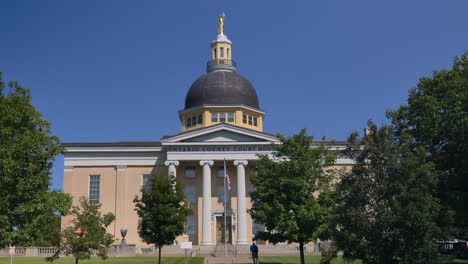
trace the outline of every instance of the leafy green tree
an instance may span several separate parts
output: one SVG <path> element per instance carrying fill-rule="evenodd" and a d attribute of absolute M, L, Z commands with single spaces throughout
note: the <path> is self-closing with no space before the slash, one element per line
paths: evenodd
<path fill-rule="evenodd" d="M 360 138 L 356 132 L 349 137 L 349 146 L 345 155 L 354 159 L 356 163 L 353 167 L 352 173 L 344 174 L 341 178 L 336 189 L 331 217 L 334 231 L 334 239 L 338 249 L 344 251 L 344 257 L 350 259 L 361 259 L 364 264 L 378 263 L 385 264 L 416 264 L 439 263 L 438 253 L 434 238 L 440 233 L 435 220 L 440 206 L 435 196 L 438 178 L 433 165 L 428 159 L 425 149 L 421 148 L 414 149 L 411 143 L 414 139 L 409 135 L 400 135 L 396 137 L 392 126 L 384 126 L 380 128 L 370 122 L 369 134 Z"/>
<path fill-rule="evenodd" d="M 63 193 L 49 190 L 51 178 L 51 170 L 54 159 L 62 150 L 58 138 L 51 135 L 50 125 L 32 105 L 30 90 L 22 87 L 16 82 L 10 82 L 6 86 L 0 71 L 0 248 L 9 245 L 27 245 L 38 238 L 38 231 L 44 224 L 49 222 L 54 218 L 56 213 L 63 215 L 69 210 L 71 203 L 71 198 Z"/>
<path fill-rule="evenodd" d="M 251 176 L 251 181 L 256 189 L 251 193 L 252 207 L 249 212 L 256 222 L 263 223 L 268 231 L 256 233 L 255 239 L 268 240 L 273 243 L 283 242 L 294 243 L 299 243 L 301 263 L 304 263 L 304 245 L 309 242 L 323 235 L 327 224 L 327 208 L 330 203 L 331 181 L 334 177 L 332 167 L 336 158 L 333 152 L 323 143 L 313 146 L 313 137 L 306 135 L 306 130 L 302 129 L 300 133 L 288 138 L 279 135 L 282 144 L 276 145 L 272 157 L 261 155 L 255 165 L 256 173 Z"/>
<path fill-rule="evenodd" d="M 59 247 L 61 240 L 61 217 L 58 213 L 51 218 L 49 222 L 45 223 L 38 231 L 37 239 L 31 242 L 30 246 L 43 247 Z"/>
<path fill-rule="evenodd" d="M 106 229 L 115 219 L 114 214 L 110 213 L 101 215 L 100 210 L 101 205 L 96 203 L 89 202 L 86 198 L 82 197 L 80 200 L 80 206 L 74 206 L 71 211 L 71 214 L 73 218 L 72 225 L 65 228 L 62 234 L 62 242 L 57 252 L 51 257 L 45 258 L 49 263 L 59 258 L 60 255 L 73 255 L 75 259 L 75 263 L 78 264 L 81 259 L 89 259 L 94 252 L 103 259 L 107 259 L 108 249 L 114 241 L 113 236 L 106 231 Z"/>
<path fill-rule="evenodd" d="M 450 216 L 454 215 L 455 227 L 458 232 L 454 234 L 456 238 L 468 239 L 468 212 L 467 208 L 468 200 L 468 70 L 468 51 L 460 58 L 455 58 L 452 69 L 433 72 L 432 78 L 421 78 L 417 86 L 409 91 L 408 103 L 395 111 L 389 111 L 388 115 L 396 129 L 397 136 L 407 133 L 413 136 L 414 142 L 410 143 L 416 147 L 421 147 L 427 150 L 427 157 L 435 164 L 435 168 L 439 176 L 438 195 L 442 205 L 438 222 L 441 227 L 452 227 Z"/>
<path fill-rule="evenodd" d="M 188 217 L 192 212 L 188 202 L 185 199 L 182 185 L 172 175 L 168 177 L 163 176 L 153 175 L 150 188 L 142 188 L 142 193 L 141 197 L 135 197 L 134 201 L 137 213 L 140 219 L 138 226 L 138 231 L 139 235 L 143 241 L 149 244 L 154 244 L 158 249 L 159 254 L 157 263 L 161 263 L 161 252 L 162 246 L 172 244 L 176 237 L 182 234 Z"/>

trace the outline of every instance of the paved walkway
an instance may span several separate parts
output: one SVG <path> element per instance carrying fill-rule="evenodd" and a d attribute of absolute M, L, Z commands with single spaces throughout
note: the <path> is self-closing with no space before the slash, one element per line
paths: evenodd
<path fill-rule="evenodd" d="M 235 257 L 229 256 L 220 256 L 216 257 L 210 256 L 206 256 L 205 259 L 204 263 L 207 264 L 234 264 L 232 263 L 239 264 L 251 264 L 252 262 L 252 260 L 247 256 L 239 256 Z"/>

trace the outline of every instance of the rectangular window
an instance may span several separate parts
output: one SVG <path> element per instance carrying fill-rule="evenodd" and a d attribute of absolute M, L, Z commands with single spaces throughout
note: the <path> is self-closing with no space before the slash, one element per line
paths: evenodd
<path fill-rule="evenodd" d="M 192 126 L 191 118 L 189 116 L 186 120 L 186 126 L 188 127 Z"/>
<path fill-rule="evenodd" d="M 211 115 L 211 122 L 218 122 L 218 113 L 216 112 L 212 112 Z"/>
<path fill-rule="evenodd" d="M 228 122 L 234 122 L 234 112 L 230 112 L 226 114 L 228 114 Z"/>
<path fill-rule="evenodd" d="M 245 114 L 243 114 L 243 123 L 246 124 L 247 124 L 247 115 Z"/>
<path fill-rule="evenodd" d="M 253 117 L 253 122 L 254 126 L 258 126 L 258 118 L 257 117 Z"/>
<path fill-rule="evenodd" d="M 185 177 L 188 178 L 195 178 L 196 176 L 196 167 L 194 166 L 189 166 L 185 167 Z"/>
<path fill-rule="evenodd" d="M 220 49 L 220 57 L 223 58 L 224 56 L 224 49 L 222 46 Z"/>
<path fill-rule="evenodd" d="M 224 176 L 224 166 L 220 166 L 222 167 L 218 167 L 217 172 L 217 177 L 219 178 L 223 178 Z"/>
<path fill-rule="evenodd" d="M 195 126 L 197 123 L 197 116 L 192 116 L 192 122 L 191 120 L 192 126 Z"/>
<path fill-rule="evenodd" d="M 151 189 L 151 185 L 152 175 L 150 174 L 147 174 L 143 175 L 142 181 L 142 185 L 143 189 L 147 191 Z"/>
<path fill-rule="evenodd" d="M 202 124 L 203 122 L 203 116 L 202 115 L 198 115 L 197 118 L 197 124 Z"/>
<path fill-rule="evenodd" d="M 223 113 L 219 113 L 219 121 L 224 123 L 225 121 L 226 123 L 226 113 L 222 112 Z"/>
<path fill-rule="evenodd" d="M 248 124 L 251 125 L 253 124 L 253 119 L 252 121 L 253 117 L 252 116 L 248 116 Z"/>
<path fill-rule="evenodd" d="M 197 188 L 194 186 L 184 186 L 185 190 L 184 193 L 187 201 L 193 204 L 195 204 L 197 200 Z"/>
<path fill-rule="evenodd" d="M 89 202 L 92 203 L 99 203 L 100 201 L 100 175 L 90 175 L 89 178 Z"/>

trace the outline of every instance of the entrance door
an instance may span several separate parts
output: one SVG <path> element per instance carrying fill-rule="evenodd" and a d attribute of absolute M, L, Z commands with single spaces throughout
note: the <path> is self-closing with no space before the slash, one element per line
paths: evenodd
<path fill-rule="evenodd" d="M 224 244 L 225 235 L 224 231 L 225 226 L 224 221 L 224 216 L 217 216 L 216 219 L 217 226 L 216 227 L 216 244 Z M 226 240 L 228 244 L 232 244 L 232 231 L 231 220 L 231 216 L 227 216 L 226 220 L 227 224 L 226 227 L 226 231 L 227 235 Z"/>

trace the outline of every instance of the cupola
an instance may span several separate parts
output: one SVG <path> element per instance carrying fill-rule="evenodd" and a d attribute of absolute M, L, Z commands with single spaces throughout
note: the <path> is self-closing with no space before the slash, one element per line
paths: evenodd
<path fill-rule="evenodd" d="M 265 113 L 259 107 L 259 103 L 256 91 L 252 84 L 245 78 L 237 73 L 236 63 L 232 58 L 232 43 L 224 33 L 224 24 L 225 17 L 224 13 L 219 17 L 218 34 L 215 40 L 210 43 L 212 58 L 207 64 L 207 73 L 203 75 L 193 82 L 186 96 L 184 110 L 179 111 L 179 116 L 182 123 L 182 132 L 196 128 L 205 127 L 222 123 L 226 123 L 259 131 L 263 131 L 263 120 Z"/>

